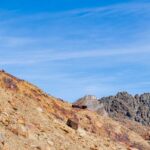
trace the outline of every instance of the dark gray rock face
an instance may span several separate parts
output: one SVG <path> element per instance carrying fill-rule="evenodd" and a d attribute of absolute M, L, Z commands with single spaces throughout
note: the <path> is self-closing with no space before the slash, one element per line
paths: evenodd
<path fill-rule="evenodd" d="M 111 117 L 115 117 L 119 118 L 119 117 L 123 118 L 127 118 L 138 122 L 143 124 L 144 125 L 150 125 L 150 93 L 146 93 L 139 96 L 139 95 L 132 96 L 126 92 L 120 92 L 115 96 L 106 97 L 99 99 L 100 104 L 101 103 L 103 103 L 105 109 Z"/>
<path fill-rule="evenodd" d="M 104 97 L 100 99 L 95 98 L 97 97 L 91 96 L 86 96 L 80 99 L 76 102 L 74 104 L 82 105 L 86 105 L 89 110 L 95 111 L 101 115 L 103 114 L 108 115 L 113 118 L 120 119 L 128 119 L 133 120 L 140 123 L 144 125 L 150 125 L 150 93 L 145 93 L 141 95 L 137 95 L 133 96 L 131 95 L 126 92 L 119 92 L 114 96 Z"/>

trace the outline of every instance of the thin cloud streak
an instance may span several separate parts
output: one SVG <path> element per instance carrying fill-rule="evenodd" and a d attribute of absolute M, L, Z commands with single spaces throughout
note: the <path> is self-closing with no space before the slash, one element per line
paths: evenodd
<path fill-rule="evenodd" d="M 150 48 L 148 47 L 144 47 L 146 48 L 138 48 L 140 49 L 131 48 L 121 49 L 121 48 L 117 50 L 115 49 L 114 51 L 113 49 L 109 50 L 105 49 L 107 50 L 93 50 L 83 51 L 69 52 L 63 51 L 62 53 L 60 52 L 55 53 L 55 51 L 44 51 L 44 50 L 40 52 L 37 56 L 35 53 L 34 58 L 39 60 L 40 61 L 54 61 L 61 60 L 59 61 L 64 60 L 73 59 L 88 58 L 105 57 L 121 56 L 124 55 L 134 55 L 145 54 L 149 54 L 150 52 Z"/>
<path fill-rule="evenodd" d="M 26 37 L 27 38 L 23 37 L 17 37 L 13 36 L 15 37 L 9 36 L 10 37 L 3 36 L 5 37 L 0 37 L 0 40 L 1 46 L 9 47 L 14 48 L 15 47 L 24 46 L 29 44 L 33 44 L 37 42 L 40 42 L 42 40 L 38 39 L 40 40 L 37 39 Z"/>
<path fill-rule="evenodd" d="M 85 51 L 67 52 L 63 51 L 61 54 L 61 52 L 49 51 L 48 50 L 44 51 L 44 50 L 38 53 L 32 53 L 32 56 L 27 53 L 20 53 L 20 58 L 16 59 L 15 57 L 15 60 L 11 58 L 9 58 L 9 60 L 3 58 L 3 60 L 0 60 L 1 65 L 7 64 L 8 65 L 13 65 L 22 64 L 26 65 L 33 64 L 50 61 L 61 61 L 75 59 L 83 59 L 90 58 L 111 57 L 132 56 L 132 55 L 135 56 L 139 55 L 139 56 L 143 55 L 147 55 L 150 54 L 150 48 L 146 47 L 147 48 L 141 48 L 137 49 L 131 48 L 121 49 L 115 50 L 111 49 L 111 51 L 109 50 L 91 50 Z M 22 58 L 21 56 L 22 54 Z"/>
<path fill-rule="evenodd" d="M 71 14 L 75 15 L 78 14 L 80 16 L 87 16 L 94 13 L 98 13 L 102 12 L 103 13 L 107 12 L 106 15 L 109 15 L 113 13 L 122 12 L 128 12 L 126 13 L 137 12 L 150 11 L 150 2 L 149 4 L 145 3 L 138 3 L 140 4 L 134 3 L 131 3 L 127 4 L 119 4 L 107 6 L 105 6 L 94 8 L 81 9 L 69 11 L 63 14 Z"/>
<path fill-rule="evenodd" d="M 59 18 L 60 20 L 64 16 L 70 16 L 70 17 L 75 15 L 77 17 L 81 17 L 95 14 L 96 13 L 102 13 L 98 15 L 109 15 L 114 13 L 123 12 L 129 13 L 136 12 L 134 13 L 141 12 L 145 12 L 150 11 L 150 3 L 121 3 L 123 4 L 119 4 L 104 6 L 92 8 L 86 8 L 70 10 L 69 11 L 51 12 L 52 13 L 46 12 L 39 13 L 24 15 L 25 14 L 18 15 L 19 11 L 20 10 L 14 10 L 6 12 L 0 12 L 0 17 L 3 16 L 7 17 L 5 19 L 6 20 L 1 21 L 0 24 L 14 23 L 23 20 L 24 22 L 29 21 L 33 21 L 46 19 L 50 19 L 51 17 L 56 20 Z M 11 15 L 11 18 L 10 18 L 7 16 Z M 12 14 L 14 14 L 14 18 L 13 16 Z"/>

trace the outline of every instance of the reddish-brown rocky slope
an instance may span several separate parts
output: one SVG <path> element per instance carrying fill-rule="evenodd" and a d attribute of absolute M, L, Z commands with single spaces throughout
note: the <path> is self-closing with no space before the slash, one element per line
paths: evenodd
<path fill-rule="evenodd" d="M 140 150 L 150 150 L 150 145 L 148 144 L 148 140 L 144 139 L 141 135 L 133 130 L 118 122 L 113 120 L 107 116 L 99 115 L 95 112 L 88 110 L 84 110 L 76 108 L 72 108 L 71 104 L 57 99 L 51 96 L 49 96 L 35 86 L 25 81 L 12 76 L 13 75 L 8 74 L 3 71 L 0 71 L 0 149 L 5 150 L 120 150 L 131 150 L 135 149 Z M 78 130 L 69 127 L 66 123 L 68 119 L 75 122 L 78 126 Z"/>

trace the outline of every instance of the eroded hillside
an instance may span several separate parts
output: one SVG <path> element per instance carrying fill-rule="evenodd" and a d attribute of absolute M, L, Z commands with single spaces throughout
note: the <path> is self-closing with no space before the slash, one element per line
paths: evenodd
<path fill-rule="evenodd" d="M 35 86 L 23 80 L 21 80 L 8 74 L 3 71 L 0 71 L 0 149 L 5 150 L 120 150 L 130 150 L 134 149 L 143 150 L 149 150 L 150 146 L 147 140 L 143 136 L 127 127 L 122 123 L 115 121 L 108 117 L 104 115 L 99 115 L 95 112 L 88 110 L 84 109 L 72 108 L 72 105 L 68 103 L 48 95 Z M 78 124 L 78 128 L 77 130 L 70 127 L 66 124 L 68 118 Z"/>

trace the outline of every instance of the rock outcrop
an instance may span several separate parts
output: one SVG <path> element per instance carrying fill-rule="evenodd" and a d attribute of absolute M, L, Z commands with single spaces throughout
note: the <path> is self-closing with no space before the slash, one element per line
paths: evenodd
<path fill-rule="evenodd" d="M 137 95 L 133 96 L 129 94 L 126 92 L 120 92 L 115 96 L 106 97 L 99 99 L 100 104 L 103 103 L 105 109 L 111 117 L 119 117 L 128 118 L 128 119 L 136 121 L 144 125 L 150 125 L 150 93 L 146 93 L 141 95 Z"/>
<path fill-rule="evenodd" d="M 100 99 L 98 99 L 94 96 L 86 96 L 82 98 L 81 98 L 74 103 L 74 105 L 77 104 L 82 106 L 83 105 L 87 106 L 88 109 L 94 111 L 98 112 L 99 114 L 103 114 L 102 113 L 107 115 L 107 113 L 110 117 L 118 119 L 129 119 L 140 123 L 144 125 L 150 125 L 150 93 L 145 93 L 141 95 L 137 95 L 133 96 L 129 94 L 126 92 L 120 92 L 113 96 L 104 97 Z"/>
<path fill-rule="evenodd" d="M 88 96 L 83 96 L 85 97 L 81 98 L 74 103 L 74 105 L 77 105 L 82 107 L 83 106 L 87 106 L 87 107 L 89 110 L 98 112 L 100 114 L 107 116 L 107 112 L 105 111 L 103 103 L 100 103 L 97 98 L 96 96 L 90 95 L 86 95 Z"/>

